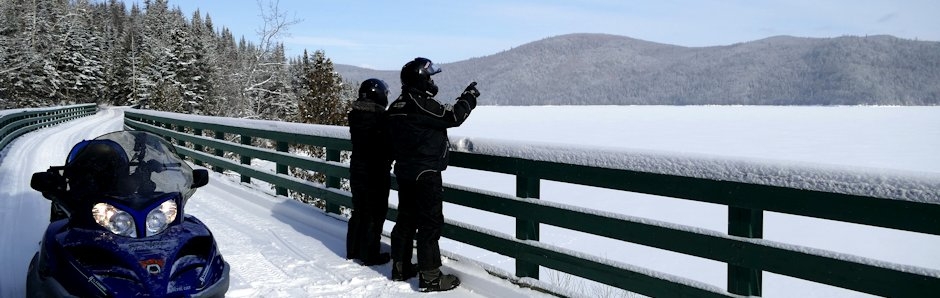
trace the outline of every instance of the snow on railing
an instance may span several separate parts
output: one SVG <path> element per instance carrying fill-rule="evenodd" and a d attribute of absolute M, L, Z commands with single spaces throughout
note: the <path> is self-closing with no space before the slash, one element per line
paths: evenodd
<path fill-rule="evenodd" d="M 67 106 L 39 108 L 0 110 L 0 151 L 15 138 L 28 132 L 44 127 L 50 126 L 76 118 L 89 115 L 98 110 L 96 104 L 80 104 Z"/>

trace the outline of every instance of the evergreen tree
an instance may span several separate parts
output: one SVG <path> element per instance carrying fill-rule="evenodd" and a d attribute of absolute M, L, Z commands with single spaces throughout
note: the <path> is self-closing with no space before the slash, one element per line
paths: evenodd
<path fill-rule="evenodd" d="M 216 96 L 214 101 L 210 102 L 211 106 L 204 107 L 209 115 L 213 115 L 231 117 L 241 117 L 246 114 L 247 108 L 240 104 L 241 91 L 240 84 L 243 81 L 241 72 L 243 68 L 240 59 L 240 54 L 235 42 L 235 39 L 229 29 L 223 28 L 213 51 L 216 58 L 216 62 L 213 66 L 215 73 L 219 74 L 215 79 L 215 84 Z"/>
<path fill-rule="evenodd" d="M 139 100 L 142 107 L 161 110 L 165 110 L 172 105 L 177 103 L 175 96 L 177 94 L 174 82 L 176 74 L 171 72 L 170 65 L 169 36 L 173 24 L 166 0 L 158 0 L 154 1 L 146 0 L 145 5 L 145 12 L 143 16 L 141 42 L 134 44 L 141 52 L 141 62 L 138 75 L 137 86 L 142 92 L 138 92 Z"/>
<path fill-rule="evenodd" d="M 61 79 L 53 57 L 62 49 L 57 42 L 60 36 L 58 21 L 64 13 L 66 3 L 59 1 L 46 1 L 46 3 L 33 1 L 17 0 L 3 6 L 4 8 L 3 42 L 5 48 L 9 48 L 3 59 L 9 65 L 5 72 L 0 73 L 0 90 L 13 101 L 13 107 L 36 107 L 47 106 L 62 103 L 56 98 Z"/>
<path fill-rule="evenodd" d="M 69 8 L 67 14 L 60 19 L 59 26 L 62 33 L 59 37 L 60 51 L 56 52 L 55 61 L 61 83 L 56 91 L 57 96 L 70 102 L 83 103 L 97 102 L 104 87 L 103 63 L 100 55 L 102 51 L 100 37 L 93 32 L 101 32 L 91 27 L 90 16 L 91 7 L 86 0 L 79 0 Z"/>
<path fill-rule="evenodd" d="M 300 65 L 294 69 L 301 70 L 292 81 L 298 94 L 298 112 L 297 119 L 301 122 L 305 123 L 329 125 L 348 125 L 346 116 L 354 91 L 350 88 L 343 84 L 343 80 L 334 70 L 333 64 L 323 51 L 317 50 L 311 60 L 306 50 L 301 58 Z M 301 145 L 291 149 L 297 154 L 321 158 L 326 156 L 325 148 Z M 325 175 L 295 168 L 291 170 L 293 176 L 310 181 L 321 183 L 325 182 Z M 293 197 L 303 202 L 325 208 L 324 200 L 294 193 Z"/>
<path fill-rule="evenodd" d="M 13 82 L 20 70 L 27 65 L 24 60 L 23 55 L 24 51 L 15 51 L 20 40 L 18 33 L 20 29 L 18 25 L 20 18 L 19 14 L 16 10 L 21 9 L 19 3 L 13 1 L 9 1 L 0 6 L 0 109 L 7 109 L 19 106 L 19 103 L 13 101 L 18 97 L 15 93 Z"/>
<path fill-rule="evenodd" d="M 103 36 L 105 56 L 104 83 L 106 87 L 102 93 L 105 98 L 104 102 L 113 105 L 127 105 L 126 101 L 131 93 L 131 84 L 125 83 L 132 75 L 125 62 L 128 58 L 130 54 L 124 43 L 128 37 L 129 17 L 126 13 L 126 8 L 123 2 L 115 0 L 110 0 L 107 5 L 101 5 L 102 14 L 94 19 L 103 20 Z"/>
<path fill-rule="evenodd" d="M 96 102 L 172 111 L 236 117 L 342 124 L 345 120 L 345 106 L 340 98 L 349 97 L 330 61 L 321 51 L 311 60 L 292 59 L 288 64 L 283 44 L 276 40 L 294 21 L 286 20 L 276 6 L 261 7 L 265 22 L 257 44 L 241 37 L 238 41 L 226 27 L 216 31 L 210 16 L 196 11 L 188 21 L 178 8 L 170 8 L 167 0 L 145 0 L 142 5 L 132 4 L 126 7 L 123 1 L 57 0 L 7 0 L 0 7 L 0 74 L 0 98 L 5 98 L 2 108 L 45 106 L 83 102 Z M 301 118 L 300 104 L 313 113 Z"/>
<path fill-rule="evenodd" d="M 335 72 L 332 61 L 323 52 L 319 50 L 314 52 L 313 58 L 309 59 L 305 50 L 304 57 L 305 71 L 303 80 L 306 84 L 307 93 L 299 99 L 299 120 L 304 123 L 335 125 L 346 125 L 346 119 L 345 114 L 348 108 L 348 104 L 344 99 L 344 86 L 342 78 Z"/>
<path fill-rule="evenodd" d="M 194 103 L 192 113 L 199 114 L 206 114 L 207 106 L 215 106 L 216 97 L 214 93 L 214 80 L 216 73 L 212 65 L 218 61 L 214 56 L 214 52 L 209 50 L 213 48 L 215 37 L 211 23 L 211 19 L 207 15 L 204 23 L 198 9 L 193 15 L 190 26 L 192 39 L 190 45 L 193 51 L 193 64 L 189 69 L 192 73 L 188 75 L 189 85 L 194 95 L 191 99 Z"/>

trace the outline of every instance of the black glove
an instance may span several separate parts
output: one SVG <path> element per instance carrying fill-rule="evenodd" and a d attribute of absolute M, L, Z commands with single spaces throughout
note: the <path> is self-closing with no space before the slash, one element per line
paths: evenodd
<path fill-rule="evenodd" d="M 463 100 L 467 102 L 471 110 L 475 108 L 477 104 L 477 97 L 481 94 L 475 86 L 478 83 L 472 82 L 466 88 L 458 99 L 459 100 Z"/>
<path fill-rule="evenodd" d="M 480 94 L 479 90 L 475 87 L 477 83 L 475 82 L 471 82 L 462 93 L 461 97 L 465 97 L 463 96 L 468 95 L 469 95 L 475 98 L 474 99 L 480 96 Z"/>

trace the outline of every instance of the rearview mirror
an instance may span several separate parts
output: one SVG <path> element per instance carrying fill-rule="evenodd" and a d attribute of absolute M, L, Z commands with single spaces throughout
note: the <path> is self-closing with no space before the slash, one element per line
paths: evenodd
<path fill-rule="evenodd" d="M 209 175 L 208 170 L 204 169 L 195 169 L 197 170 L 193 170 L 193 182 L 191 188 L 198 188 L 207 185 L 209 181 Z"/>
<path fill-rule="evenodd" d="M 37 172 L 33 174 L 30 181 L 30 185 L 33 189 L 43 193 L 46 193 L 58 191 L 64 191 L 66 182 L 64 177 L 54 172 L 47 171 L 45 172 Z"/>

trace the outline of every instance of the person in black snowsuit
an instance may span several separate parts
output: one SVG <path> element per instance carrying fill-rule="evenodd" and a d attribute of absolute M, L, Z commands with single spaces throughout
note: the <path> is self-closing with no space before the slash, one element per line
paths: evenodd
<path fill-rule="evenodd" d="M 352 195 L 353 210 L 349 219 L 346 239 L 347 253 L 346 258 L 359 260 L 363 265 L 369 266 L 387 263 L 390 259 L 389 253 L 380 253 L 380 239 L 388 208 L 388 201 L 390 190 L 391 150 L 387 130 L 387 118 L 385 110 L 388 102 L 388 86 L 384 81 L 373 78 L 363 82 L 359 89 L 359 97 L 352 105 L 352 110 L 347 114 L 353 148 L 350 163 L 350 184 Z"/>
<path fill-rule="evenodd" d="M 391 253 L 393 261 L 392 280 L 402 281 L 419 275 L 419 290 L 424 291 L 446 291 L 458 286 L 461 282 L 455 275 L 442 274 L 439 241 L 444 220 L 442 212 L 443 190 L 441 172 L 447 167 L 450 147 L 446 129 L 461 125 L 476 106 L 479 93 L 473 82 L 469 85 L 452 106 L 443 104 L 434 99 L 438 89 L 431 76 L 441 71 L 428 59 L 419 57 L 405 64 L 401 71 L 402 91 L 400 97 L 391 104 L 388 110 L 390 134 L 395 162 L 394 171 L 399 186 L 398 193 L 399 197 L 398 216 L 391 234 Z M 417 239 L 417 265 L 411 264 L 412 242 Z"/>

